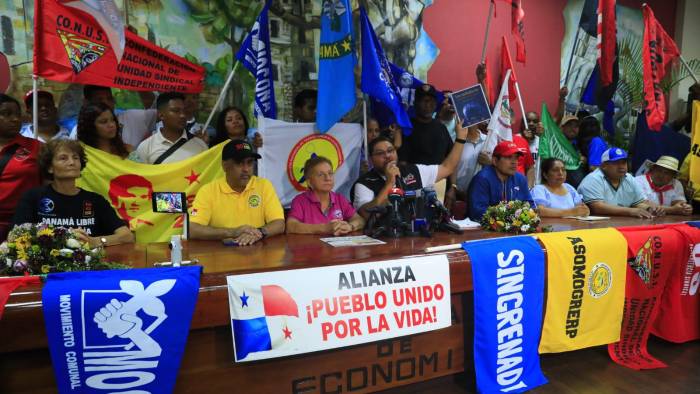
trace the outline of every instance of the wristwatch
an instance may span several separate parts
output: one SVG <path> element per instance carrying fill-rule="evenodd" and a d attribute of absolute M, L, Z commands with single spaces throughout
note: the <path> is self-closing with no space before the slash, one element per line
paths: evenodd
<path fill-rule="evenodd" d="M 268 232 L 266 228 L 264 227 L 260 227 L 257 229 L 261 232 L 262 236 L 261 240 L 262 239 L 266 238 L 268 236 Z"/>
<path fill-rule="evenodd" d="M 105 247 L 106 245 L 107 247 L 107 238 L 105 237 L 101 237 L 100 240 L 101 246 Z"/>

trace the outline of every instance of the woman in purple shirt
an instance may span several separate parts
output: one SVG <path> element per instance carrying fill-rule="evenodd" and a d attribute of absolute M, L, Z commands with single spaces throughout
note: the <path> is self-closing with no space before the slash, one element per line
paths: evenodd
<path fill-rule="evenodd" d="M 293 199 L 286 223 L 287 233 L 308 234 L 332 234 L 336 236 L 345 234 L 362 229 L 364 225 L 364 220 L 355 210 L 345 197 L 332 191 L 334 184 L 334 174 L 332 164 L 326 157 L 316 156 L 306 161 L 304 168 L 304 176 L 307 181 L 309 190 L 298 195 Z"/>

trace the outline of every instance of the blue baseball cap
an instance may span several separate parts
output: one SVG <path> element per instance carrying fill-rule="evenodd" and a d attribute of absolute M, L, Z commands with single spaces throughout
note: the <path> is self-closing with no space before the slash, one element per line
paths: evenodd
<path fill-rule="evenodd" d="M 616 161 L 629 158 L 626 151 L 620 148 L 612 147 L 603 152 L 601 159 L 601 163 Z"/>

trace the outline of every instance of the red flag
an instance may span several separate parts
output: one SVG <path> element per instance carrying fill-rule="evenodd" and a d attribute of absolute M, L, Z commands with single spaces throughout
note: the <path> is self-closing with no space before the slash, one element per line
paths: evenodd
<path fill-rule="evenodd" d="M 512 34 L 516 43 L 516 61 L 525 64 L 526 60 L 526 54 L 524 36 L 524 11 L 522 7 L 522 0 L 501 0 L 511 5 L 512 11 L 512 19 L 511 24 Z M 496 17 L 496 10 L 494 6 L 494 17 Z M 496 6 L 493 0 L 491 2 Z"/>
<path fill-rule="evenodd" d="M 10 295 L 13 291 L 19 287 L 28 285 L 33 284 L 41 284 L 40 276 L 19 276 L 17 277 L 6 277 L 0 278 L 0 318 L 1 320 L 4 310 L 5 306 Z"/>
<path fill-rule="evenodd" d="M 600 74 L 602 85 L 607 86 L 612 84 L 614 80 L 613 73 L 613 69 L 616 53 L 616 25 L 615 0 L 599 0 L 598 7 L 597 42 L 597 48 L 598 60 L 600 67 Z"/>
<path fill-rule="evenodd" d="M 526 54 L 524 36 L 524 12 L 521 0 L 512 0 L 512 31 L 516 44 L 516 61 L 525 64 L 526 60 Z"/>
<path fill-rule="evenodd" d="M 117 58 L 107 35 L 94 18 L 88 14 L 71 7 L 67 7 L 54 0 L 42 0 L 35 3 L 34 74 L 44 78 L 60 82 L 90 84 L 141 91 L 176 91 L 186 93 L 196 93 L 201 91 L 203 87 L 205 69 L 188 61 L 145 40 L 127 30 L 125 34 L 126 42 L 121 62 L 117 63 Z"/>
<path fill-rule="evenodd" d="M 512 103 L 517 97 L 515 85 L 517 80 L 508 47 L 506 39 L 503 35 L 502 40 L 501 62 L 500 66 L 501 78 L 502 80 L 504 78 L 507 70 L 510 69 L 511 71 L 509 82 L 509 99 Z"/>
<path fill-rule="evenodd" d="M 643 75 L 647 123 L 651 130 L 660 130 L 666 118 L 666 104 L 664 95 L 660 85 L 669 65 L 680 57 L 680 53 L 675 43 L 655 18 L 653 12 L 647 5 L 643 5 L 644 30 L 642 55 L 643 65 Z"/>
<path fill-rule="evenodd" d="M 660 299 L 666 286 L 671 270 L 687 254 L 683 238 L 675 231 L 665 226 L 639 226 L 618 229 L 628 241 L 628 262 L 626 279 L 624 312 L 619 341 L 608 345 L 609 356 L 617 363 L 635 370 L 661 368 L 667 365 L 648 353 L 647 343 L 651 328 L 660 309 Z"/>
<path fill-rule="evenodd" d="M 58 0 L 65 5 L 78 9 L 92 15 L 100 25 L 107 36 L 110 43 L 115 53 L 118 62 L 120 62 L 125 48 L 125 33 L 124 24 L 120 15 L 117 7 L 113 0 L 102 0 L 98 2 L 82 0 Z"/>

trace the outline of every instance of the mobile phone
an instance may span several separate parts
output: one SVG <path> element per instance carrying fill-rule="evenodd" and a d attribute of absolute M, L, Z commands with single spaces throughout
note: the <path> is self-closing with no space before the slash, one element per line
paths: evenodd
<path fill-rule="evenodd" d="M 234 239 L 232 238 L 224 238 L 222 241 L 222 243 L 226 246 L 239 246 L 238 242 Z"/>
<path fill-rule="evenodd" d="M 181 192 L 152 192 L 152 202 L 153 212 L 162 213 L 183 213 L 187 212 L 187 202 L 185 193 Z"/>

